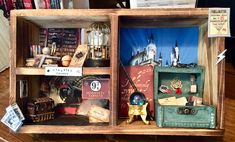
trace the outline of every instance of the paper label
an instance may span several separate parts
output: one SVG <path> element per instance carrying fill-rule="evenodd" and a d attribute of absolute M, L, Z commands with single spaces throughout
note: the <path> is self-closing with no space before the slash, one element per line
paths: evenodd
<path fill-rule="evenodd" d="M 110 79 L 95 79 L 97 80 L 91 79 L 86 79 L 88 80 L 84 80 L 82 84 L 83 84 L 82 87 L 82 98 L 85 99 L 109 99 L 110 97 L 109 80 Z"/>
<path fill-rule="evenodd" d="M 82 67 L 45 67 L 45 75 L 48 76 L 82 76 Z"/>
<path fill-rule="evenodd" d="M 196 93 L 197 91 L 197 85 L 191 85 L 190 89 L 190 93 Z"/>
<path fill-rule="evenodd" d="M 97 123 L 104 122 L 100 120 L 93 117 L 89 117 L 89 123 Z"/>
<path fill-rule="evenodd" d="M 187 105 L 185 104 L 189 102 L 187 101 L 186 97 L 181 97 L 176 99 L 177 103 L 177 105 L 183 106 Z"/>
<path fill-rule="evenodd" d="M 22 112 L 19 107 L 16 103 L 15 103 L 11 105 L 6 108 L 6 111 L 9 112 L 10 112 L 12 109 L 21 121 L 25 120 L 25 118 Z"/>
<path fill-rule="evenodd" d="M 230 8 L 209 8 L 208 26 L 208 37 L 230 37 Z"/>
<path fill-rule="evenodd" d="M 159 104 L 162 105 L 177 105 L 177 101 L 175 95 L 174 97 L 170 97 L 166 98 L 158 99 Z"/>
<path fill-rule="evenodd" d="M 89 117 L 92 117 L 103 122 L 109 122 L 109 118 L 110 112 L 108 109 L 105 109 L 101 107 L 94 105 L 93 105 L 89 111 L 88 114 Z"/>

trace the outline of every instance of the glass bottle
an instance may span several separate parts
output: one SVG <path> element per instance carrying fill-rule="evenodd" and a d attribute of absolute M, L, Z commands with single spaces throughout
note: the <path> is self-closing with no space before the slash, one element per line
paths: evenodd
<path fill-rule="evenodd" d="M 191 83 L 190 84 L 190 93 L 197 93 L 197 88 L 196 79 L 196 75 L 195 74 L 191 74 L 190 79 Z"/>

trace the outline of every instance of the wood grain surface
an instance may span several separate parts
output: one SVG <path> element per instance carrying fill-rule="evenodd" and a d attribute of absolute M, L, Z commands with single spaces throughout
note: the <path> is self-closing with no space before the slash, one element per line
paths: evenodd
<path fill-rule="evenodd" d="M 39 42 L 39 27 L 46 28 L 50 26 L 56 27 L 67 28 L 76 26 L 81 28 L 85 26 L 86 27 L 95 21 L 106 22 L 110 22 L 111 28 L 111 35 L 110 60 L 111 62 L 109 70 L 110 78 L 110 126 L 114 127 L 81 126 L 66 126 L 44 125 L 26 125 L 20 129 L 20 133 L 25 133 L 58 134 L 102 134 L 132 134 L 136 135 L 140 134 L 151 135 L 168 135 L 201 136 L 217 136 L 222 135 L 224 126 L 223 119 L 223 108 L 224 104 L 222 99 L 224 95 L 224 71 L 221 65 L 215 65 L 218 50 L 224 48 L 224 41 L 217 38 L 212 38 L 208 39 L 207 34 L 207 30 L 208 8 L 198 8 L 194 9 L 190 8 L 178 9 L 173 8 L 171 9 L 104 9 L 100 10 L 94 9 L 85 9 L 63 10 L 63 12 L 60 10 L 15 10 L 11 11 L 11 45 L 10 76 L 9 103 L 17 102 L 22 109 L 23 107 L 23 100 L 20 101 L 16 86 L 17 80 L 27 80 L 29 85 L 28 89 L 29 97 L 38 97 L 40 90 L 40 79 L 43 72 L 42 70 L 33 70 L 24 68 L 26 59 L 29 55 L 28 44 L 32 45 Z M 209 99 L 203 99 L 205 104 L 210 104 L 216 106 L 217 125 L 216 129 L 207 129 L 159 128 L 153 123 L 149 126 L 132 124 L 134 125 L 129 125 L 121 126 L 117 125 L 117 105 L 118 101 L 117 97 L 118 93 L 118 67 L 119 51 L 118 47 L 119 43 L 118 38 L 119 28 L 123 28 L 128 25 L 134 28 L 139 26 L 148 28 L 155 27 L 183 27 L 199 26 L 204 25 L 201 29 L 200 36 L 200 41 L 202 41 L 201 52 L 198 53 L 198 58 L 202 61 L 198 64 L 206 66 L 206 75 L 204 96 Z M 218 75 L 218 68 L 222 72 Z M 200 59 L 200 58 L 207 57 L 204 59 Z M 205 55 L 201 53 L 206 53 L 206 57 Z"/>
<path fill-rule="evenodd" d="M 229 64 L 226 64 L 225 81 L 225 90 L 226 94 L 225 105 L 225 133 L 224 137 L 198 137 L 184 136 L 186 137 L 178 136 L 157 136 L 123 135 L 101 135 L 103 134 L 97 135 L 62 135 L 57 134 L 53 135 L 40 135 L 20 134 L 14 133 L 9 131 L 7 127 L 1 123 L 0 126 L 0 142 L 33 142 L 31 141 L 38 142 L 68 142 L 66 141 L 73 142 L 104 142 L 102 141 L 110 142 L 108 141 L 115 142 L 125 142 L 129 141 L 138 142 L 146 141 L 155 142 L 153 141 L 162 142 L 170 142 L 168 141 L 177 142 L 209 142 L 207 141 L 216 142 L 231 142 L 235 141 L 235 118 L 234 120 L 235 112 L 235 102 L 234 91 L 233 86 L 234 88 L 235 74 L 235 68 Z M 0 78 L 1 82 L 0 89 L 0 119 L 4 115 L 5 109 L 9 103 L 9 69 L 8 69 L 1 73 L 0 74 Z"/>

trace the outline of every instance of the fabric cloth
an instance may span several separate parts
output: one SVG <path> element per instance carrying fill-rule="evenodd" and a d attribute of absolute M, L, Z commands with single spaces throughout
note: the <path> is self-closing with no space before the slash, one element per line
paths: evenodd
<path fill-rule="evenodd" d="M 3 16 L 3 12 L 4 11 L 0 10 L 0 72 L 1 72 L 7 68 L 9 67 L 9 54 L 10 40 L 9 25 L 9 21 Z"/>

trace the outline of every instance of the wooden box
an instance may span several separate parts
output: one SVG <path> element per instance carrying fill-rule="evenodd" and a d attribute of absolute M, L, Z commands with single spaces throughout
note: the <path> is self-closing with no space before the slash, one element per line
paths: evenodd
<path fill-rule="evenodd" d="M 154 73 L 154 91 L 155 103 L 156 113 L 155 118 L 156 122 L 159 127 L 174 127 L 209 128 L 215 128 L 216 124 L 216 107 L 212 106 L 205 105 L 201 106 L 188 106 L 180 104 L 181 105 L 161 105 L 158 101 L 159 99 L 173 97 L 180 98 L 184 97 L 187 98 L 195 96 L 201 98 L 203 97 L 204 85 L 205 78 L 204 73 L 204 67 L 191 67 L 187 68 L 165 67 L 159 67 L 155 66 Z M 173 91 L 172 89 L 172 81 L 177 80 L 181 82 L 182 86 L 180 89 L 182 90 L 182 94 L 176 94 L 174 89 Z M 196 91 L 192 93 L 190 91 L 191 80 L 191 75 L 194 75 L 195 79 Z M 167 94 L 168 93 L 162 93 L 159 88 L 162 84 L 171 90 L 171 93 Z"/>
<path fill-rule="evenodd" d="M 29 44 L 39 44 L 39 28 L 85 28 L 94 22 L 105 22 L 110 24 L 111 32 L 110 63 L 110 67 L 82 67 L 82 75 L 109 75 L 110 79 L 109 85 L 110 91 L 109 107 L 110 113 L 109 125 L 103 125 L 99 126 L 90 124 L 85 126 L 71 125 L 52 125 L 54 124 L 41 125 L 27 124 L 23 125 L 19 132 L 22 133 L 39 133 L 50 134 L 54 133 L 67 134 L 118 134 L 170 135 L 217 136 L 223 135 L 224 128 L 224 124 L 223 120 L 224 116 L 224 60 L 216 65 L 216 61 L 218 53 L 224 50 L 224 38 L 215 37 L 211 38 L 207 38 L 208 30 L 207 32 L 208 9 L 188 8 L 190 9 L 103 9 L 53 10 L 42 9 L 40 10 L 15 10 L 11 11 L 10 25 L 11 27 L 10 70 L 10 103 L 17 102 L 25 115 L 27 113 L 23 106 L 28 99 L 39 97 L 41 79 L 45 76 L 45 68 L 33 68 L 25 67 L 25 60 L 30 56 L 28 48 Z M 216 106 L 216 125 L 215 129 L 193 129 L 177 128 L 173 129 L 167 128 L 158 128 L 154 120 L 150 122 L 150 125 L 145 125 L 140 121 L 136 121 L 131 124 L 126 124 L 126 119 L 118 119 L 119 87 L 119 38 L 119 29 L 127 27 L 191 27 L 195 26 L 199 29 L 198 56 L 199 56 L 198 63 L 205 67 L 205 77 L 203 101 L 211 105 Z M 20 98 L 17 92 L 16 82 L 19 80 L 28 80 L 28 98 Z"/>
<path fill-rule="evenodd" d="M 178 128 L 176 127 L 193 128 L 215 128 L 216 124 L 215 118 L 216 114 L 216 110 L 214 106 L 169 106 L 157 105 L 156 108 L 156 120 L 157 126 L 162 127 L 173 127 Z"/>
<path fill-rule="evenodd" d="M 170 96 L 182 97 L 195 96 L 203 98 L 204 89 L 205 75 L 205 71 L 204 67 L 201 66 L 197 67 L 182 68 L 172 67 L 159 67 L 155 66 L 154 69 L 154 99 L 156 100 L 161 98 L 172 97 Z M 182 93 L 180 94 L 176 94 L 176 91 L 173 90 L 174 88 L 172 90 L 172 81 L 173 81 L 176 80 L 180 81 L 182 85 L 181 89 Z M 194 93 L 190 93 L 190 87 L 191 83 L 190 81 L 191 75 L 194 75 L 196 79 L 195 78 L 195 83 L 197 86 L 196 92 Z M 172 92 L 172 93 L 167 94 L 160 91 L 159 92 L 159 87 L 162 85 L 164 85 L 173 91 Z"/>

